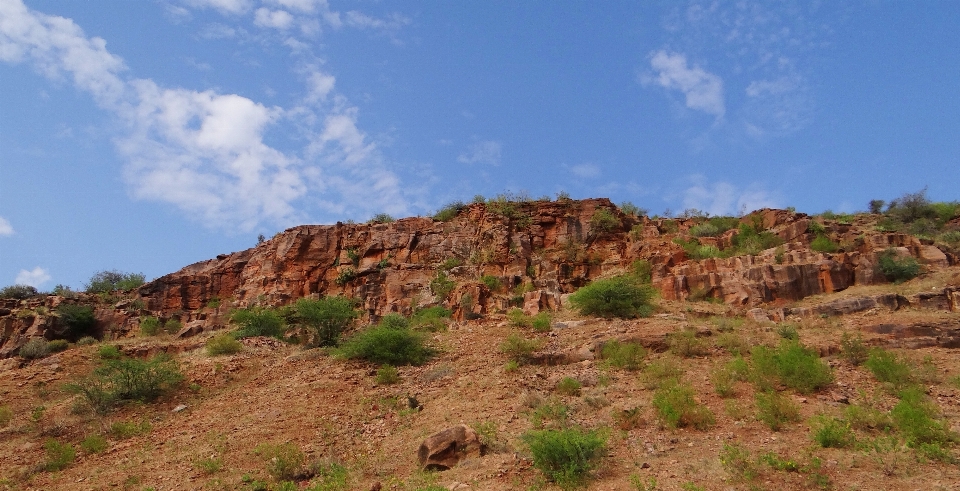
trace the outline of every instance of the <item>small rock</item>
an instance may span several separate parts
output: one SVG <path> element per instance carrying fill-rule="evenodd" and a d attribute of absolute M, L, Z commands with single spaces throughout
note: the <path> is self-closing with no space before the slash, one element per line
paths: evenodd
<path fill-rule="evenodd" d="M 179 404 L 181 405 L 177 405 L 172 411 L 172 412 L 177 413 L 182 411 L 186 409 L 188 406 L 184 404 Z"/>

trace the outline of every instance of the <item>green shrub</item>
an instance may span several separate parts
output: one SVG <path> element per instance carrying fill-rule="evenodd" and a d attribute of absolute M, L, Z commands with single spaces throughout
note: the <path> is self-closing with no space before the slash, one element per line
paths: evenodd
<path fill-rule="evenodd" d="M 87 346 L 92 345 L 97 343 L 97 339 L 91 336 L 84 336 L 77 340 L 76 345 L 81 346 Z"/>
<path fill-rule="evenodd" d="M 678 363 L 673 358 L 663 358 L 649 363 L 643 370 L 641 376 L 641 381 L 644 387 L 648 389 L 655 389 L 679 383 L 682 376 L 683 372 Z"/>
<path fill-rule="evenodd" d="M 830 238 L 824 235 L 819 235 L 811 242 L 810 246 L 811 250 L 824 253 L 835 253 L 839 249 L 839 245 L 831 240 Z"/>
<path fill-rule="evenodd" d="M 600 354 L 602 359 L 612 367 L 634 371 L 640 369 L 642 361 L 647 353 L 645 348 L 639 342 L 621 342 L 617 340 L 613 340 L 604 344 Z"/>
<path fill-rule="evenodd" d="M 0 289 L 0 298 L 23 300 L 40 294 L 35 287 L 29 285 L 15 284 Z"/>
<path fill-rule="evenodd" d="M 50 352 L 54 353 L 63 351 L 69 348 L 69 341 L 62 339 L 56 339 L 48 342 L 47 346 Z"/>
<path fill-rule="evenodd" d="M 236 336 L 240 338 L 259 336 L 282 338 L 285 330 L 285 321 L 275 310 L 257 306 L 248 308 L 235 310 L 230 316 L 230 320 L 239 327 Z"/>
<path fill-rule="evenodd" d="M 714 370 L 711 377 L 715 391 L 720 397 L 730 397 L 735 395 L 735 382 L 748 380 L 749 374 L 749 367 L 742 357 L 738 356 L 730 361 L 724 366 Z"/>
<path fill-rule="evenodd" d="M 626 215 L 638 217 L 642 216 L 647 215 L 648 211 L 645 209 L 639 207 L 629 201 L 623 201 L 619 206 L 620 210 Z"/>
<path fill-rule="evenodd" d="M 769 427 L 772 431 L 778 431 L 784 427 L 787 423 L 798 422 L 800 418 L 798 406 L 789 399 L 778 392 L 774 391 L 758 391 L 755 395 L 755 399 L 758 412 L 758 419 Z"/>
<path fill-rule="evenodd" d="M 356 304 L 354 300 L 340 296 L 327 296 L 321 299 L 313 299 L 301 298 L 293 305 L 297 320 L 309 329 L 313 339 L 311 344 L 319 346 L 333 346 L 338 343 L 341 335 L 360 315 L 355 308 Z"/>
<path fill-rule="evenodd" d="M 707 407 L 697 403 L 694 397 L 694 391 L 690 386 L 678 383 L 666 386 L 656 391 L 652 403 L 658 416 L 665 426 L 669 428 L 674 428 L 691 426 L 699 430 L 707 430 L 715 424 L 715 418 L 713 414 Z"/>
<path fill-rule="evenodd" d="M 430 283 L 430 288 L 434 295 L 441 299 L 444 299 L 455 289 L 456 283 L 448 277 L 446 273 L 442 271 L 438 271 Z"/>
<path fill-rule="evenodd" d="M 917 383 L 909 362 L 893 353 L 880 348 L 876 348 L 870 351 L 870 355 L 864 363 L 864 365 L 874 376 L 879 381 L 886 384 L 890 384 L 896 392 Z"/>
<path fill-rule="evenodd" d="M 49 343 L 44 339 L 35 337 L 28 340 L 19 350 L 19 354 L 22 358 L 29 359 L 36 359 L 48 356 L 50 353 Z"/>
<path fill-rule="evenodd" d="M 206 341 L 205 346 L 208 355 L 213 356 L 234 354 L 239 352 L 242 350 L 243 346 L 238 340 L 229 334 L 221 334 L 211 338 Z"/>
<path fill-rule="evenodd" d="M 849 423 L 852 428 L 863 431 L 886 431 L 893 428 L 893 423 L 888 413 L 880 410 L 870 405 L 850 404 L 844 411 L 845 420 Z"/>
<path fill-rule="evenodd" d="M 743 223 L 739 225 L 738 233 L 732 237 L 733 255 L 756 255 L 765 250 L 776 247 L 784 243 L 783 239 L 770 232 L 762 230 L 758 223 L 751 225 Z"/>
<path fill-rule="evenodd" d="M 849 423 L 839 419 L 820 416 L 814 420 L 811 430 L 811 437 L 818 445 L 824 448 L 844 448 L 852 446 L 855 442 L 855 438 Z"/>
<path fill-rule="evenodd" d="M 533 353 L 539 349 L 543 344 L 537 339 L 529 340 L 518 333 L 511 333 L 500 346 L 500 351 L 519 364 L 526 364 L 531 360 Z"/>
<path fill-rule="evenodd" d="M 435 306 L 422 309 L 416 310 L 409 321 L 412 327 L 426 330 L 432 332 L 444 331 L 447 327 L 447 320 L 452 315 L 451 311 L 441 306 Z"/>
<path fill-rule="evenodd" d="M 722 349 L 735 356 L 739 356 L 744 354 L 749 353 L 752 345 L 748 341 L 738 334 L 731 332 L 723 332 L 714 338 L 714 345 L 718 348 Z"/>
<path fill-rule="evenodd" d="M 175 334 L 179 332 L 183 328 L 183 324 L 177 319 L 171 318 L 166 321 L 163 326 L 164 331 L 169 334 Z"/>
<path fill-rule="evenodd" d="M 490 275 L 485 275 L 480 278 L 481 283 L 483 283 L 490 291 L 495 292 L 501 289 L 502 285 L 499 277 Z"/>
<path fill-rule="evenodd" d="M 99 347 L 97 351 L 97 356 L 102 360 L 114 360 L 119 359 L 124 355 L 121 351 L 118 346 L 112 345 L 104 345 Z"/>
<path fill-rule="evenodd" d="M 143 434 L 148 433 L 152 428 L 149 422 L 145 421 L 136 422 L 128 421 L 116 421 L 110 425 L 107 431 L 110 436 L 117 440 L 122 440 L 131 438 Z"/>
<path fill-rule="evenodd" d="M 739 481 L 748 481 L 758 477 L 758 471 L 749 451 L 738 444 L 731 445 L 724 443 L 720 455 L 720 463 L 724 470 L 729 473 L 734 480 Z"/>
<path fill-rule="evenodd" d="M 262 458 L 266 461 L 267 471 L 276 481 L 287 481 L 294 480 L 300 473 L 303 467 L 306 458 L 303 452 L 296 446 L 292 443 L 284 443 L 282 444 L 260 444 L 255 447 L 254 453 Z"/>
<path fill-rule="evenodd" d="M 591 230 L 597 233 L 609 233 L 614 231 L 621 227 L 621 223 L 618 217 L 608 209 L 600 208 L 595 211 L 590 220 Z"/>
<path fill-rule="evenodd" d="M 195 468 L 205 475 L 212 475 L 223 469 L 223 460 L 220 458 L 215 456 L 206 457 L 197 459 L 193 462 Z"/>
<path fill-rule="evenodd" d="M 394 366 L 407 365 L 419 365 L 427 361 L 436 352 L 427 346 L 425 336 L 406 327 L 400 328 L 389 327 L 389 322 L 361 331 L 343 343 L 339 351 L 342 356 L 351 359 L 363 359 L 379 365 L 389 364 Z"/>
<path fill-rule="evenodd" d="M 578 290 L 569 297 L 571 304 L 583 315 L 598 315 L 606 318 L 615 317 L 625 318 L 644 317 L 649 316 L 653 310 L 651 303 L 655 290 L 650 286 L 641 283 L 634 278 L 627 276 L 619 276 L 607 279 L 597 280 Z"/>
<path fill-rule="evenodd" d="M 69 392 L 76 393 L 98 414 L 107 413 L 118 401 L 129 401 L 151 402 L 180 383 L 183 377 L 176 362 L 164 354 L 159 354 L 148 360 L 121 357 L 116 359 L 105 359 L 94 371 L 92 375 L 75 383 L 67 384 L 64 388 Z"/>
<path fill-rule="evenodd" d="M 750 354 L 754 367 L 754 378 L 759 387 L 764 390 L 772 388 L 771 383 L 777 381 L 801 393 L 808 393 L 818 390 L 832 382 L 833 376 L 830 367 L 820 359 L 816 352 L 795 341 L 783 340 L 778 348 L 772 349 L 762 346 L 755 347 Z"/>
<path fill-rule="evenodd" d="M 52 472 L 63 470 L 71 464 L 76 458 L 76 452 L 73 446 L 68 443 L 60 443 L 53 439 L 48 439 L 44 444 L 44 448 L 46 455 L 46 461 L 44 465 L 45 470 Z"/>
<path fill-rule="evenodd" d="M 73 304 L 62 303 L 56 308 L 60 321 L 66 328 L 63 334 L 65 338 L 72 341 L 94 333 L 96 326 L 96 319 L 92 307 Z"/>
<path fill-rule="evenodd" d="M 951 432 L 947 422 L 940 419 L 936 404 L 918 388 L 911 388 L 902 392 L 900 402 L 889 412 L 895 427 L 904 438 L 909 446 L 914 447 L 927 444 L 949 445 L 957 442 L 957 435 Z"/>
<path fill-rule="evenodd" d="M 549 479 L 562 488 L 567 489 L 580 486 L 586 481 L 591 471 L 595 469 L 606 452 L 606 435 L 599 431 L 575 427 L 566 429 L 530 431 L 522 437 L 533 457 L 533 465 Z"/>
<path fill-rule="evenodd" d="M 108 293 L 119 290 L 126 291 L 136 288 L 144 284 L 145 280 L 145 276 L 141 273 L 126 273 L 113 270 L 109 271 L 101 271 L 94 274 L 85 286 L 86 293 Z"/>
<path fill-rule="evenodd" d="M 106 450 L 108 446 L 107 440 L 102 435 L 90 435 L 83 440 L 80 444 L 80 448 L 87 454 L 93 454 L 100 453 Z"/>
<path fill-rule="evenodd" d="M 780 338 L 787 340 L 794 341 L 799 341 L 800 335 L 799 337 L 798 325 L 791 323 L 785 323 L 778 325 L 776 331 Z"/>
<path fill-rule="evenodd" d="M 550 330 L 551 326 L 551 318 L 549 312 L 540 312 L 531 318 L 531 325 L 534 330 L 538 332 L 545 332 Z"/>
<path fill-rule="evenodd" d="M 380 224 L 391 223 L 395 221 L 396 219 L 390 215 L 386 213 L 379 213 L 374 215 L 371 219 L 369 219 L 367 223 L 372 224 Z"/>
<path fill-rule="evenodd" d="M 579 396 L 582 386 L 580 382 L 574 378 L 570 377 L 565 377 L 557 383 L 555 388 L 556 392 L 562 395 L 573 396 Z"/>
<path fill-rule="evenodd" d="M 862 337 L 858 334 L 856 338 L 853 338 L 845 331 L 842 336 L 840 344 L 841 348 L 841 356 L 854 366 L 857 366 L 865 362 L 869 356 L 869 351 L 867 347 L 863 342 Z"/>
<path fill-rule="evenodd" d="M 337 463 L 318 463 L 311 466 L 311 470 L 315 477 L 310 486 L 306 488 L 306 491 L 345 491 L 349 489 L 348 481 L 349 477 L 349 473 L 347 468 Z"/>
<path fill-rule="evenodd" d="M 390 385 L 398 383 L 400 379 L 399 371 L 394 367 L 390 365 L 382 365 L 377 371 L 375 380 L 378 385 Z"/>
<path fill-rule="evenodd" d="M 667 343 L 672 354 L 683 357 L 691 357 L 703 355 L 707 353 L 705 344 L 696 337 L 696 331 L 689 329 L 683 329 L 668 334 L 667 339 Z"/>
<path fill-rule="evenodd" d="M 161 328 L 161 324 L 160 320 L 156 317 L 152 316 L 145 316 L 140 318 L 140 330 L 142 335 L 149 336 L 154 336 L 160 334 Z"/>
<path fill-rule="evenodd" d="M 349 267 L 341 271 L 340 271 L 335 279 L 335 283 L 339 286 L 344 286 L 357 277 L 357 272 L 353 267 Z"/>
<path fill-rule="evenodd" d="M 468 206 L 461 201 L 454 201 L 441 208 L 433 217 L 433 219 L 446 222 L 454 219 L 463 210 Z"/>
<path fill-rule="evenodd" d="M 706 222 L 694 226 L 690 228 L 689 232 L 691 236 L 698 237 L 711 237 L 719 235 L 720 231 L 719 231 L 718 227 L 711 223 Z"/>
<path fill-rule="evenodd" d="M 878 255 L 878 269 L 890 282 L 899 283 L 910 280 L 919 275 L 921 268 L 916 259 L 910 256 L 900 257 L 896 250 L 892 249 L 888 249 Z"/>

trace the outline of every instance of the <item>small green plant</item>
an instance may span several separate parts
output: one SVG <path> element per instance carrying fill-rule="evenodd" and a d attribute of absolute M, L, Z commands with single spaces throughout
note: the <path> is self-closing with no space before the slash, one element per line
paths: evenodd
<path fill-rule="evenodd" d="M 152 316 L 145 316 L 140 318 L 140 330 L 142 335 L 149 336 L 154 336 L 159 334 L 161 329 L 161 324 L 160 320 L 156 317 Z"/>
<path fill-rule="evenodd" d="M 618 317 L 623 318 L 646 317 L 652 314 L 653 308 L 651 302 L 654 296 L 654 289 L 649 285 L 642 283 L 632 276 L 625 275 L 601 280 L 597 280 L 576 291 L 569 299 L 574 308 L 580 311 L 581 315 L 598 315 L 605 318 Z"/>
<path fill-rule="evenodd" d="M 69 348 L 69 342 L 64 339 L 57 339 L 48 342 L 47 346 L 50 352 L 53 353 L 61 352 Z"/>
<path fill-rule="evenodd" d="M 48 439 L 44 444 L 44 448 L 46 455 L 46 461 L 44 465 L 45 470 L 52 472 L 63 470 L 71 464 L 76 458 L 76 452 L 73 446 L 68 443 L 61 443 L 53 439 Z"/>
<path fill-rule="evenodd" d="M 94 434 L 87 437 L 80 443 L 80 448 L 87 454 L 93 454 L 100 453 L 106 450 L 108 446 L 107 440 L 101 435 Z"/>
<path fill-rule="evenodd" d="M 222 334 L 211 338 L 206 341 L 205 346 L 208 355 L 213 356 L 234 354 L 240 352 L 244 346 L 235 338 L 229 334 Z"/>
<path fill-rule="evenodd" d="M 948 423 L 940 419 L 938 408 L 920 388 L 910 388 L 902 392 L 900 402 L 889 412 L 895 427 L 909 446 L 919 448 L 925 445 L 951 445 L 959 441 L 957 435 L 950 431 Z M 927 448 L 932 451 L 932 446 Z"/>
<path fill-rule="evenodd" d="M 868 402 L 864 404 L 850 404 L 844 411 L 844 420 L 848 422 L 852 428 L 862 431 L 881 431 L 885 432 L 893 428 L 893 423 L 888 413 L 880 410 Z"/>
<path fill-rule="evenodd" d="M 395 366 L 408 365 L 420 365 L 432 357 L 435 351 L 427 346 L 425 336 L 404 326 L 391 325 L 396 323 L 387 316 L 378 325 L 359 332 L 342 344 L 339 353 L 346 358 L 355 359 L 362 359 L 381 365 L 387 364 Z"/>
<path fill-rule="evenodd" d="M 44 339 L 35 337 L 28 340 L 19 350 L 19 354 L 22 358 L 29 359 L 37 359 L 45 357 L 49 355 L 51 350 L 50 350 L 48 342 Z"/>
<path fill-rule="evenodd" d="M 613 416 L 616 426 L 620 429 L 626 431 L 642 427 L 646 424 L 643 417 L 643 412 L 641 406 L 623 410 L 615 410 Z"/>
<path fill-rule="evenodd" d="M 383 365 L 377 370 L 375 380 L 378 385 L 390 385 L 398 383 L 400 380 L 399 372 L 396 367 L 389 365 Z"/>
<path fill-rule="evenodd" d="M 206 475 L 211 475 L 216 473 L 223 469 L 223 459 L 214 455 L 212 456 L 195 459 L 193 463 L 195 468 L 203 474 Z"/>
<path fill-rule="evenodd" d="M 588 430 L 578 427 L 554 430 L 537 430 L 526 433 L 522 438 L 532 454 L 534 467 L 541 471 L 548 479 L 564 489 L 569 489 L 581 486 L 589 478 L 589 473 L 597 467 L 606 451 L 607 436 L 599 430 Z"/>
<path fill-rule="evenodd" d="M 577 379 L 570 377 L 565 377 L 556 384 L 555 390 L 559 394 L 569 396 L 579 396 L 581 391 L 582 385 Z"/>
<path fill-rule="evenodd" d="M 308 329 L 312 339 L 310 344 L 318 346 L 335 346 L 339 341 L 341 334 L 352 325 L 355 319 L 359 317 L 354 300 L 340 296 L 327 296 L 321 299 L 300 298 L 294 305 L 297 321 Z"/>
<path fill-rule="evenodd" d="M 210 309 L 215 309 L 219 308 L 222 304 L 222 300 L 219 297 L 215 296 L 210 299 L 206 302 L 206 307 Z"/>
<path fill-rule="evenodd" d="M 110 436 L 117 440 L 122 440 L 132 438 L 132 437 L 147 433 L 152 429 L 151 425 L 146 421 L 135 422 L 131 421 L 116 421 L 110 425 L 107 431 Z"/>
<path fill-rule="evenodd" d="M 663 358 L 658 360 L 653 361 L 643 368 L 641 375 L 641 382 L 646 389 L 656 389 L 678 383 L 683 375 L 683 372 L 678 363 L 672 358 Z"/>
<path fill-rule="evenodd" d="M 759 474 L 753 459 L 750 454 L 749 450 L 737 444 L 730 445 L 725 443 L 720 453 L 720 460 L 722 468 L 736 481 L 749 481 L 755 479 Z"/>
<path fill-rule="evenodd" d="M 391 223 L 395 221 L 396 219 L 390 215 L 386 213 L 378 213 L 373 216 L 367 223 L 374 224 L 380 224 Z"/>
<path fill-rule="evenodd" d="M 780 431 L 786 424 L 800 421 L 799 409 L 796 404 L 780 393 L 775 391 L 758 391 L 755 396 L 758 413 L 757 419 L 764 423 L 773 431 Z"/>
<path fill-rule="evenodd" d="M 773 388 L 771 384 L 776 381 L 796 390 L 801 393 L 809 393 L 820 389 L 833 382 L 833 376 L 830 367 L 820 359 L 817 353 L 795 341 L 783 340 L 778 348 L 772 349 L 762 346 L 755 347 L 751 352 L 751 357 L 754 367 L 754 381 L 763 391 Z"/>
<path fill-rule="evenodd" d="M 491 292 L 495 292 L 500 290 L 502 288 L 502 284 L 499 277 L 490 275 L 485 275 L 480 278 L 480 282 L 484 284 Z"/>
<path fill-rule="evenodd" d="M 433 332 L 446 331 L 448 320 L 452 314 L 450 310 L 439 306 L 435 306 L 422 309 L 416 310 L 410 318 L 410 323 L 411 327 Z"/>
<path fill-rule="evenodd" d="M 508 360 L 504 365 L 503 369 L 505 373 L 511 373 L 516 372 L 520 367 L 520 363 L 515 360 Z"/>
<path fill-rule="evenodd" d="M 645 216 L 648 212 L 647 210 L 639 207 L 629 201 L 623 201 L 619 206 L 620 210 L 626 215 L 638 217 Z"/>
<path fill-rule="evenodd" d="M 544 311 L 539 313 L 532 317 L 531 325 L 534 330 L 538 332 L 548 332 L 551 328 L 551 318 L 549 313 Z"/>
<path fill-rule="evenodd" d="M 166 321 L 163 326 L 163 330 L 168 334 L 175 334 L 183 329 L 183 325 L 178 319 L 172 318 Z"/>
<path fill-rule="evenodd" d="M 97 356 L 102 360 L 115 360 L 120 359 L 123 355 L 123 354 L 117 345 L 103 345 L 98 348 L 97 352 Z"/>
<path fill-rule="evenodd" d="M 463 210 L 468 206 L 461 201 L 455 201 L 446 205 L 434 214 L 433 219 L 445 222 L 452 220 Z"/>
<path fill-rule="evenodd" d="M 613 340 L 603 345 L 601 352 L 601 357 L 608 365 L 616 368 L 634 371 L 640 369 L 643 360 L 647 353 L 645 348 L 639 342 L 622 342 L 617 340 Z"/>
<path fill-rule="evenodd" d="M 592 230 L 599 234 L 608 233 L 612 232 L 621 227 L 621 223 L 618 217 L 608 209 L 600 208 L 595 211 L 590 220 L 591 230 Z"/>
<path fill-rule="evenodd" d="M 742 336 L 733 332 L 722 332 L 714 338 L 714 346 L 721 349 L 735 356 L 739 356 L 749 353 L 752 344 Z"/>
<path fill-rule="evenodd" d="M 696 336 L 696 331 L 689 329 L 683 329 L 670 333 L 667 337 L 667 341 L 669 349 L 672 354 L 686 358 L 700 356 L 706 354 L 706 346 Z"/>
<path fill-rule="evenodd" d="M 76 345 L 79 346 L 87 346 L 92 345 L 97 343 L 97 339 L 91 336 L 84 336 L 77 340 Z"/>
<path fill-rule="evenodd" d="M 921 271 L 921 267 L 917 260 L 911 256 L 905 256 L 901 257 L 895 249 L 888 249 L 878 255 L 878 268 L 883 275 L 890 281 L 896 283 L 900 283 L 915 278 Z"/>
<path fill-rule="evenodd" d="M 164 354 L 159 354 L 148 360 L 132 358 L 105 359 L 94 371 L 92 375 L 75 383 L 65 385 L 66 391 L 78 394 L 98 414 L 106 413 L 118 402 L 127 401 L 151 402 L 180 383 L 183 379 L 177 363 Z"/>
<path fill-rule="evenodd" d="M 544 400 L 537 397 L 534 400 L 534 405 L 533 410 L 530 415 L 531 424 L 536 428 L 553 427 L 563 428 L 568 426 L 568 422 L 571 412 L 569 407 L 555 398 L 549 398 Z"/>
<path fill-rule="evenodd" d="M 448 277 L 446 273 L 442 271 L 438 271 L 430 283 L 430 288 L 434 295 L 441 299 L 445 299 L 453 291 L 456 286 L 456 283 Z"/>
<path fill-rule="evenodd" d="M 277 481 L 291 481 L 300 473 L 304 465 L 305 459 L 305 455 L 297 446 L 292 443 L 274 444 L 265 444 L 256 445 L 254 453 L 262 458 L 266 461 L 267 472 Z"/>
<path fill-rule="evenodd" d="M 542 343 L 538 340 L 534 339 L 528 340 L 518 333 L 512 333 L 500 344 L 500 351 L 509 357 L 508 358 L 522 365 L 530 362 L 534 352 L 541 348 Z"/>
<path fill-rule="evenodd" d="M 916 382 L 914 374 L 909 363 L 904 359 L 891 352 L 878 348 L 874 348 L 870 353 L 864 365 L 874 376 L 879 381 L 886 384 L 889 384 L 894 391 L 899 391 L 912 385 Z"/>
<path fill-rule="evenodd" d="M 657 390 L 654 395 L 653 405 L 660 420 L 667 428 L 674 428 L 691 426 L 699 430 L 707 430 L 715 424 L 715 418 L 712 412 L 706 407 L 696 402 L 693 389 L 687 385 L 676 383 Z"/>
<path fill-rule="evenodd" d="M 779 325 L 778 324 L 776 331 L 779 337 L 786 340 L 795 341 L 799 341 L 800 336 L 799 334 L 798 325 L 791 323 L 784 323 Z"/>
<path fill-rule="evenodd" d="M 859 333 L 855 338 L 844 332 L 841 338 L 840 344 L 842 357 L 848 362 L 855 366 L 863 364 L 869 358 L 869 351 L 867 347 L 864 343 Z"/>
<path fill-rule="evenodd" d="M 349 267 L 340 271 L 335 279 L 335 283 L 339 286 L 344 286 L 357 277 L 357 272 L 353 267 Z"/>
<path fill-rule="evenodd" d="M 0 290 L 0 298 L 20 300 L 24 300 L 31 297 L 39 295 L 39 293 L 35 287 L 29 285 L 19 284 L 12 285 L 1 288 Z"/>
<path fill-rule="evenodd" d="M 282 338 L 285 328 L 285 320 L 275 310 L 258 306 L 234 310 L 230 317 L 231 322 L 239 327 L 235 334 L 237 338 L 242 338 L 260 336 Z"/>
<path fill-rule="evenodd" d="M 811 429 L 811 437 L 818 445 L 824 448 L 844 448 L 852 446 L 855 442 L 855 438 L 851 426 L 848 422 L 835 418 L 820 416 L 814 419 Z"/>
<path fill-rule="evenodd" d="M 830 238 L 825 235 L 818 235 L 810 244 L 811 250 L 824 253 L 835 253 L 839 249 L 839 245 L 831 240 Z"/>

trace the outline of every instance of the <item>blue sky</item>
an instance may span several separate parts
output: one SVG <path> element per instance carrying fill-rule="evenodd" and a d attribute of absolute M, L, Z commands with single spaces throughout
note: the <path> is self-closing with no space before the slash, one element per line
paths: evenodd
<path fill-rule="evenodd" d="M 448 201 L 520 191 L 534 198 L 565 191 L 575 198 L 602 197 L 631 202 L 654 213 L 696 208 L 715 214 L 733 214 L 765 206 L 794 207 L 807 213 L 862 210 L 870 199 L 891 199 L 926 187 L 932 200 L 957 200 L 960 165 L 960 2 L 556 2 L 420 2 L 293 0 L 182 0 L 85 2 L 0 0 L 0 284 L 27 283 L 49 291 L 57 283 L 79 288 L 95 272 L 111 268 L 158 277 L 194 262 L 253 246 L 259 233 L 269 236 L 292 225 L 366 219 L 382 211 L 394 216 L 429 215 Z"/>

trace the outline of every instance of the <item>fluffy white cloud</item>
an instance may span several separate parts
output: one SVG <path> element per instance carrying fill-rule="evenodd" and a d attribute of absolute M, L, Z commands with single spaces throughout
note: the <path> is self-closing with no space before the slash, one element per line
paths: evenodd
<path fill-rule="evenodd" d="M 600 176 L 600 169 L 596 164 L 585 163 L 568 167 L 571 173 L 579 177 L 584 178 L 594 178 Z"/>
<path fill-rule="evenodd" d="M 269 28 L 274 28 L 283 30 L 288 28 L 294 23 L 294 17 L 289 12 L 282 10 L 278 10 L 272 11 L 266 8 L 260 8 L 255 11 L 254 24 L 260 27 Z"/>
<path fill-rule="evenodd" d="M 15 233 L 13 228 L 9 221 L 2 217 L 0 217 L 0 236 L 9 236 Z"/>
<path fill-rule="evenodd" d="M 314 109 L 300 107 L 292 110 L 266 106 L 241 95 L 161 87 L 151 80 L 125 80 L 118 75 L 125 67 L 122 60 L 107 51 L 103 39 L 87 37 L 71 20 L 30 11 L 18 0 L 0 2 L 0 61 L 30 63 L 51 79 L 71 75 L 77 88 L 92 93 L 100 106 L 117 116 L 128 127 L 128 133 L 115 139 L 118 150 L 127 162 L 122 173 L 133 197 L 172 204 L 210 227 L 248 231 L 264 220 L 287 226 L 306 220 L 300 206 L 308 196 L 323 209 L 344 211 L 336 206 L 351 205 L 350 211 L 403 212 L 406 207 L 398 178 L 383 166 L 376 147 L 356 125 L 356 110 L 340 98 L 321 115 Z M 264 136 L 285 119 L 303 118 L 306 133 L 314 135 L 302 155 L 269 146 Z M 335 77 L 314 70 L 307 80 L 308 99 L 323 101 L 333 90 Z M 226 12 L 240 12 L 245 3 L 219 1 L 202 3 Z"/>
<path fill-rule="evenodd" d="M 723 91 L 723 80 L 718 76 L 708 72 L 697 66 L 690 67 L 684 54 L 670 54 L 662 50 L 653 54 L 650 61 L 651 67 L 658 73 L 651 81 L 667 89 L 680 91 L 685 94 L 687 108 L 703 111 L 719 118 L 725 114 L 725 107 Z"/>
<path fill-rule="evenodd" d="M 692 208 L 707 212 L 712 215 L 729 215 L 748 212 L 765 207 L 778 207 L 777 200 L 770 192 L 754 185 L 742 190 L 727 182 L 718 182 L 708 183 L 706 177 L 697 175 L 692 177 L 693 184 L 686 189 L 683 194 L 683 206 L 688 209 Z"/>
<path fill-rule="evenodd" d="M 500 143 L 496 141 L 488 140 L 490 141 L 481 141 L 470 145 L 467 150 L 458 156 L 457 161 L 461 163 L 468 164 L 479 163 L 493 165 L 500 165 L 502 147 Z"/>
<path fill-rule="evenodd" d="M 31 270 L 20 270 L 15 279 L 15 284 L 28 285 L 38 288 L 43 284 L 49 281 L 51 277 L 48 271 L 38 266 Z"/>

